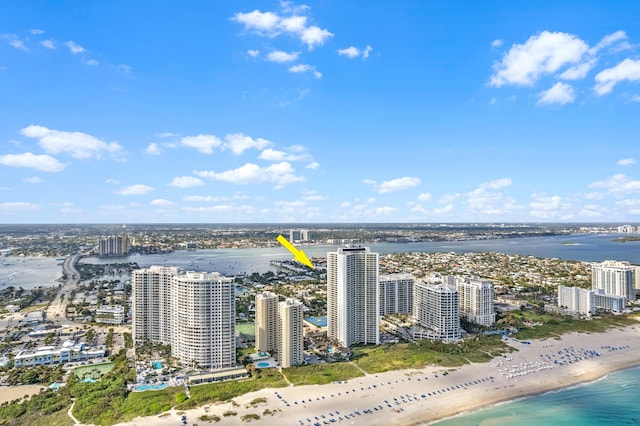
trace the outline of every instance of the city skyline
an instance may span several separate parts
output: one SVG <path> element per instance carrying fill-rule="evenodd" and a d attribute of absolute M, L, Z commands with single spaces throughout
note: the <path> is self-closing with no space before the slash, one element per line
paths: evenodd
<path fill-rule="evenodd" d="M 640 218 L 640 180 L 635 116 L 640 108 L 640 36 L 635 18 L 638 4 L 604 4 L 592 0 L 573 5 L 551 3 L 523 5 L 492 1 L 476 5 L 408 2 L 252 2 L 240 5 L 196 3 L 186 5 L 114 2 L 99 4 L 3 3 L 0 7 L 0 109 L 0 223 L 104 223 L 515 222 L 637 222 Z"/>

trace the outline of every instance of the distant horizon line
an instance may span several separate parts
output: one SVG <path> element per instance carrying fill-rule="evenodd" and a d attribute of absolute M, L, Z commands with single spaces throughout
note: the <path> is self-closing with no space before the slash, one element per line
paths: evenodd
<path fill-rule="evenodd" d="M 275 225 L 306 226 L 304 225 L 413 225 L 434 225 L 438 226 L 459 225 L 514 225 L 518 226 L 545 225 L 632 225 L 640 225 L 640 222 L 549 222 L 506 221 L 486 222 L 475 221 L 463 222 L 447 222 L 439 221 L 437 222 L 79 222 L 38 222 L 16 223 L 0 223 L 0 226 L 48 225 L 110 225 L 115 226 L 138 225 L 254 225 L 258 226 Z"/>

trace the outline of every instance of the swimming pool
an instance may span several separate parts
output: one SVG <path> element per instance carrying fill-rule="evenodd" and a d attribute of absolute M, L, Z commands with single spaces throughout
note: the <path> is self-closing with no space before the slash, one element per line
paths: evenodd
<path fill-rule="evenodd" d="M 167 387 L 169 385 L 165 383 L 161 383 L 163 384 L 155 385 L 140 385 L 135 387 L 134 390 L 137 391 L 156 390 L 161 390 Z"/>
<path fill-rule="evenodd" d="M 266 362 L 258 362 L 256 365 L 256 366 L 261 368 L 265 368 L 270 366 L 270 363 Z"/>
<path fill-rule="evenodd" d="M 162 363 L 159 361 L 156 361 L 152 362 L 152 365 L 155 370 L 161 370 L 162 368 Z"/>

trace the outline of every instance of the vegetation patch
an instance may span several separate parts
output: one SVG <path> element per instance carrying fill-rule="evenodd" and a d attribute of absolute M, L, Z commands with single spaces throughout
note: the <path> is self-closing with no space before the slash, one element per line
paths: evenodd
<path fill-rule="evenodd" d="M 246 414 L 241 417 L 241 420 L 244 422 L 249 422 L 253 420 L 259 420 L 260 418 L 261 417 L 257 414 Z"/>
<path fill-rule="evenodd" d="M 220 401 L 226 401 L 241 395 L 262 389 L 266 387 L 270 387 L 274 388 L 287 386 L 288 384 L 277 370 L 271 369 L 254 370 L 251 378 L 244 380 L 237 380 L 218 383 L 206 384 L 191 387 L 190 391 L 191 395 L 190 399 L 180 404 L 180 408 L 185 408 L 185 409 L 197 407 L 210 403 Z"/>
<path fill-rule="evenodd" d="M 221 419 L 219 416 L 215 415 L 203 415 L 199 417 L 198 416 L 198 420 L 205 422 L 209 422 L 210 423 L 214 422 L 216 423 L 220 421 Z"/>
<path fill-rule="evenodd" d="M 421 369 L 428 365 L 437 365 L 447 367 L 456 367 L 473 362 L 486 362 L 493 358 L 489 353 L 495 356 L 513 350 L 502 341 L 500 336 L 486 336 L 482 335 L 476 338 L 472 338 L 459 343 L 444 343 L 440 341 L 422 340 L 417 343 L 402 343 L 391 345 L 367 346 L 359 346 L 354 348 L 352 358 L 357 365 L 369 374 L 379 373 L 393 370 L 414 368 Z"/>
<path fill-rule="evenodd" d="M 283 373 L 292 384 L 299 386 L 303 385 L 322 384 L 331 383 L 337 381 L 344 381 L 356 377 L 360 377 L 364 375 L 356 366 L 346 362 L 337 362 L 329 364 L 321 364 L 293 367 L 282 369 Z"/>

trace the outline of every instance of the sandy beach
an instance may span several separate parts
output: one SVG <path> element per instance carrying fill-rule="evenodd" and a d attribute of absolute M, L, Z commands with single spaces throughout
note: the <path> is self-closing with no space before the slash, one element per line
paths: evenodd
<path fill-rule="evenodd" d="M 24 396 L 38 394 L 43 387 L 38 385 L 24 385 L 20 386 L 5 387 L 5 386 L 0 387 L 0 403 L 8 402 L 12 401 L 16 399 L 22 399 Z"/>
<path fill-rule="evenodd" d="M 180 425 L 182 413 L 187 415 L 188 424 L 246 424 L 249 419 L 241 420 L 244 415 L 258 415 L 259 419 L 251 418 L 250 423 L 270 425 L 358 424 L 375 425 L 414 425 L 423 424 L 497 403 L 596 380 L 610 372 L 640 364 L 640 325 L 614 329 L 602 334 L 566 334 L 561 337 L 535 340 L 527 344 L 511 340 L 509 344 L 518 350 L 505 356 L 496 358 L 488 363 L 467 365 L 456 369 L 429 367 L 419 370 L 402 370 L 367 376 L 340 383 L 261 390 L 235 398 L 233 402 L 209 405 L 183 412 L 170 411 L 157 416 L 138 418 L 120 425 Z M 221 420 L 217 423 L 209 423 L 198 418 L 204 415 L 217 415 Z M 250 405 L 256 398 L 264 398 L 266 403 Z M 237 414 L 226 417 L 222 414 L 229 411 Z M 275 413 L 265 415 L 265 409 Z"/>

